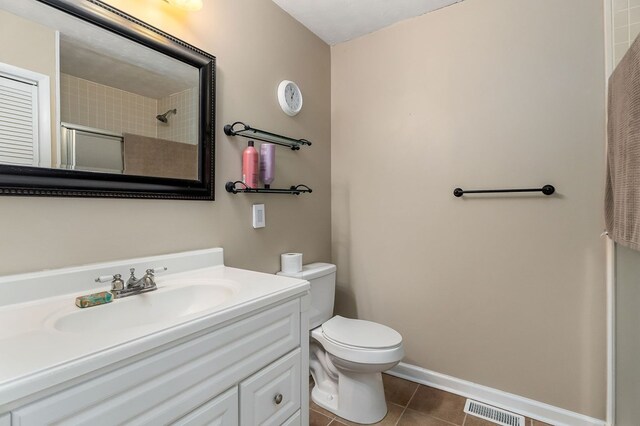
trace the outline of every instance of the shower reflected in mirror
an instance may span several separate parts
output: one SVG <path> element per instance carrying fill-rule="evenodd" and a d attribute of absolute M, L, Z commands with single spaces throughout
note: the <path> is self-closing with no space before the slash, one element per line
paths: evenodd
<path fill-rule="evenodd" d="M 175 114 L 177 113 L 177 109 L 171 109 L 162 114 L 156 116 L 156 119 L 163 123 L 167 124 L 168 122 L 168 116 L 171 114 Z"/>

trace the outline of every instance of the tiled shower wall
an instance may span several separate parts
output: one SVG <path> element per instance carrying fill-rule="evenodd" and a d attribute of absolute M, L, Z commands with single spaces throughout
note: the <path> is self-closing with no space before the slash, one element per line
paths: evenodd
<path fill-rule="evenodd" d="M 157 137 L 164 139 L 193 144 L 197 143 L 197 127 L 198 113 L 197 109 L 198 93 L 198 88 L 196 87 L 169 96 L 158 100 L 158 114 L 163 114 L 167 111 L 175 108 L 177 111 L 175 115 L 172 114 L 168 116 L 168 124 L 158 122 L 158 130 Z"/>
<path fill-rule="evenodd" d="M 624 55 L 630 45 L 640 33 L 640 0 L 613 0 L 613 22 L 614 32 L 613 36 L 615 65 L 617 65 Z"/>
<path fill-rule="evenodd" d="M 60 77 L 61 93 L 61 121 L 106 130 L 117 133 L 131 133 L 191 144 L 197 143 L 197 114 L 198 88 L 189 89 L 160 99 L 146 97 L 83 79 L 62 72 Z M 164 114 L 167 110 L 176 108 L 177 114 L 168 116 L 168 124 L 160 123 L 155 117 L 159 114 Z"/>
<path fill-rule="evenodd" d="M 60 77 L 61 95 L 61 121 L 102 129 L 118 133 L 133 133 L 153 137 L 157 136 L 156 118 L 158 106 L 157 100 L 96 83 L 66 74 L 61 73 Z"/>

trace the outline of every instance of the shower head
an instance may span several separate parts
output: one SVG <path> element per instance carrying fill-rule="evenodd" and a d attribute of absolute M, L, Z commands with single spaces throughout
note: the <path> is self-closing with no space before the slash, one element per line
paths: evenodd
<path fill-rule="evenodd" d="M 169 114 L 175 114 L 177 113 L 177 109 L 171 109 L 164 113 L 156 116 L 156 119 L 163 123 L 168 123 L 168 118 L 167 118 Z"/>

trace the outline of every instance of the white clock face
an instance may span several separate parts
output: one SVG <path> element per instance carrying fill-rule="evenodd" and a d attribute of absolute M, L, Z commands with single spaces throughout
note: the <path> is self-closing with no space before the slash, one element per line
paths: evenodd
<path fill-rule="evenodd" d="M 288 115 L 293 116 L 300 112 L 303 102 L 301 91 L 295 83 L 286 80 L 281 82 L 278 88 L 278 100 L 283 111 Z"/>
<path fill-rule="evenodd" d="M 291 83 L 286 85 L 285 90 L 285 98 L 287 103 L 292 110 L 298 110 L 301 105 L 302 101 L 300 91 Z"/>

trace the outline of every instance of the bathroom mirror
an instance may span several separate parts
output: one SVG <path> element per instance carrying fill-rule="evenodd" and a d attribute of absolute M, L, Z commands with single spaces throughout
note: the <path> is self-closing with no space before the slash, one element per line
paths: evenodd
<path fill-rule="evenodd" d="M 188 199 L 213 200 L 213 177 L 215 90 L 215 57 L 196 48 L 99 1 L 69 0 L 0 0 L 0 32 L 3 42 L 0 48 L 0 195 L 13 195 Z"/>

